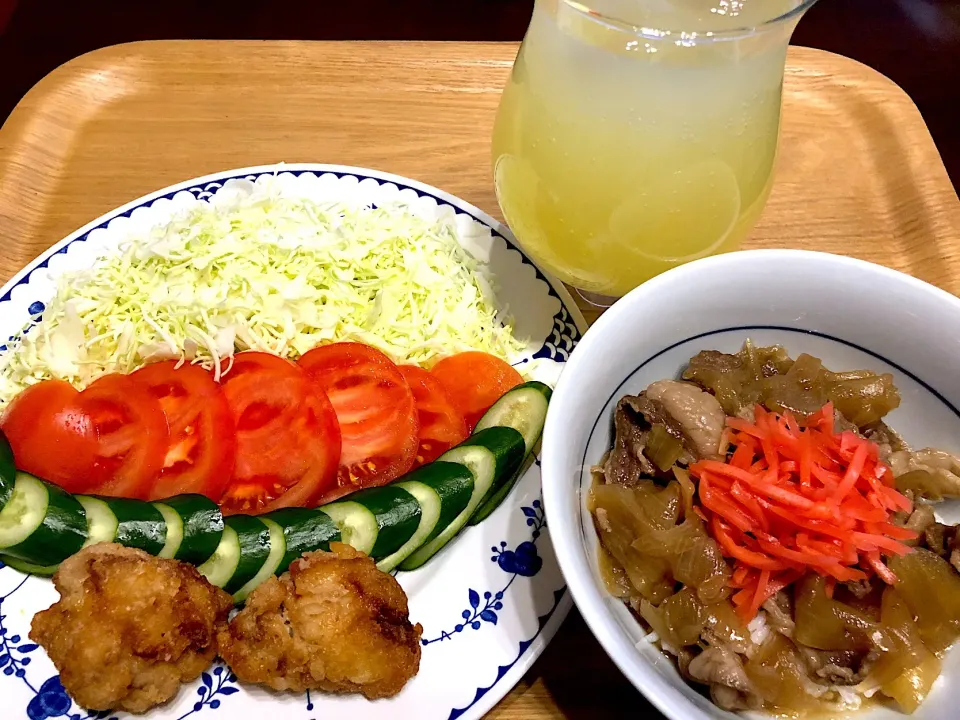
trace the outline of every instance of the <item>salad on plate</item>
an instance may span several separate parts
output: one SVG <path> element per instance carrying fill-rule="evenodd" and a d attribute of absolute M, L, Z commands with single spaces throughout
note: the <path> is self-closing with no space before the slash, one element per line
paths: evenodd
<path fill-rule="evenodd" d="M 422 627 L 410 621 L 406 594 L 393 575 L 424 565 L 465 527 L 489 516 L 506 499 L 540 437 L 551 392 L 549 385 L 525 378 L 511 364 L 526 346 L 495 297 L 496 277 L 460 243 L 455 217 L 425 217 L 409 205 L 281 194 L 269 183 L 230 183 L 212 199 L 171 212 L 166 221 L 133 229 L 121 246 L 105 249 L 88 268 L 60 274 L 53 294 L 0 352 L 0 561 L 27 574 L 52 575 L 61 600 L 35 616 L 30 635 L 50 655 L 65 690 L 87 709 L 141 712 L 167 701 L 220 655 L 240 682 L 284 690 L 361 694 L 371 699 L 396 695 L 419 670 Z"/>

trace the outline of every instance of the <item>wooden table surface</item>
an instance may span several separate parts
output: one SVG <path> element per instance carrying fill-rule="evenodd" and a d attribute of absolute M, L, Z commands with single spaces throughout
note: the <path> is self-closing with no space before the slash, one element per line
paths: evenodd
<path fill-rule="evenodd" d="M 517 49 L 516 44 L 307 42 L 161 41 L 118 46 L 82 56 L 46 76 L 22 101 L 0 130 L 0 278 L 5 280 L 45 248 L 95 217 L 143 194 L 192 177 L 232 168 L 283 161 L 341 163 L 390 171 L 440 187 L 499 217 L 490 171 L 490 135 L 499 95 Z M 842 57 L 803 48 L 791 48 L 786 78 L 782 139 L 776 182 L 767 209 L 747 243 L 749 247 L 798 247 L 849 254 L 898 268 L 960 295 L 960 204 L 917 108 L 893 83 L 866 67 Z M 501 719 L 655 717 L 655 712 L 612 665 L 574 610 L 550 646 L 520 684 L 489 715 Z"/>

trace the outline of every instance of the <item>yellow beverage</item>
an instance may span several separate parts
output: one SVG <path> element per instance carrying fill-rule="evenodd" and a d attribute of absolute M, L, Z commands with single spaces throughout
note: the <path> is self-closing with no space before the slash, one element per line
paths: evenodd
<path fill-rule="evenodd" d="M 498 198 L 506 220 L 525 249 L 547 269 L 578 289 L 619 297 L 647 279 L 677 264 L 715 253 L 736 249 L 759 215 L 770 191 L 777 145 L 786 47 L 796 19 L 764 26 L 764 22 L 796 8 L 801 0 L 588 0 L 592 11 L 571 0 L 537 0 L 531 23 L 501 101 L 493 139 L 494 172 Z M 756 26 L 762 29 L 741 32 L 735 29 Z"/>

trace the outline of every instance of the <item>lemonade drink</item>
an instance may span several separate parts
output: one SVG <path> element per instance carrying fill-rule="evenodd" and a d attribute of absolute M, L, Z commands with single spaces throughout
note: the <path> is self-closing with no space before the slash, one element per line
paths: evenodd
<path fill-rule="evenodd" d="M 537 0 L 531 23 L 501 101 L 492 142 L 497 195 L 506 220 L 525 249 L 549 270 L 576 288 L 616 297 L 674 265 L 710 254 L 736 249 L 759 215 L 770 191 L 778 137 L 782 84 L 787 43 L 798 16 L 764 26 L 764 22 L 796 9 L 801 0 L 590 0 L 590 9 L 570 0 Z M 738 29 L 763 25 L 756 31 Z"/>

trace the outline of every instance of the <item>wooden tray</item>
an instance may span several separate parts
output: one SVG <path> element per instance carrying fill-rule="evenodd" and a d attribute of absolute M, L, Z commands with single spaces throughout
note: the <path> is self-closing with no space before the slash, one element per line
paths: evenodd
<path fill-rule="evenodd" d="M 517 48 L 515 44 L 413 43 L 357 43 L 166 41 L 123 45 L 90 53 L 55 70 L 28 93 L 0 130 L 0 277 L 3 281 L 52 243 L 103 213 L 152 190 L 199 175 L 237 167 L 286 161 L 343 163 L 387 170 L 438 186 L 500 217 L 491 181 L 489 144 L 496 105 Z M 792 47 L 788 63 L 781 151 L 773 195 L 747 246 L 809 248 L 853 255 L 894 267 L 960 294 L 960 203 L 917 108 L 894 83 L 853 60 L 815 50 Z M 606 657 L 575 612 L 525 679 L 490 715 L 496 718 L 620 718 L 655 715 Z"/>

